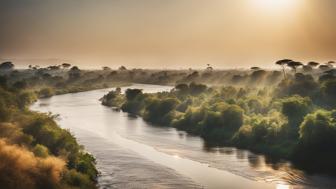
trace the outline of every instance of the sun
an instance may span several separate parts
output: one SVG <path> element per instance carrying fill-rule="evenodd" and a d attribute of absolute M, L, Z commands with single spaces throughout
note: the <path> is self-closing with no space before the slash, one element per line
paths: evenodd
<path fill-rule="evenodd" d="M 251 0 L 252 3 L 257 7 L 268 10 L 272 11 L 279 10 L 284 10 L 293 8 L 297 2 L 297 0 Z"/>

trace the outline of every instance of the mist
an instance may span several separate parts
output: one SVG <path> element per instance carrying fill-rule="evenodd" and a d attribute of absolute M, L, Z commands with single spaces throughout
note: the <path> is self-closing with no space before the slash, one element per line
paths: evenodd
<path fill-rule="evenodd" d="M 201 1 L 181 0 L 161 1 L 147 0 L 139 2 L 130 0 L 122 1 L 109 1 L 105 0 L 95 1 L 86 0 L 78 1 L 74 0 L 44 1 L 29 0 L 24 2 L 13 0 L 6 0 L 0 2 L 0 23 L 2 27 L 0 34 L 0 41 L 1 59 L 6 60 L 15 58 L 18 65 L 23 66 L 33 63 L 43 65 L 54 64 L 67 61 L 88 68 L 100 67 L 106 65 L 115 68 L 121 65 L 137 68 L 203 68 L 208 63 L 217 68 L 240 68 L 252 65 L 267 67 L 272 67 L 274 61 L 283 58 L 289 58 L 304 61 L 318 61 L 323 62 L 336 59 L 334 52 L 336 48 L 335 25 L 335 13 L 331 7 L 335 7 L 335 2 L 328 0 L 317 1 L 319 2 L 298 0 L 290 6 L 273 9 L 256 5 L 256 0 Z"/>

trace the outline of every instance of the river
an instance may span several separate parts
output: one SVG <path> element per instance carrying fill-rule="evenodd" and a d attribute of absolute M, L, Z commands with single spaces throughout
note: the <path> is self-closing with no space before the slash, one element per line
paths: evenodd
<path fill-rule="evenodd" d="M 241 188 L 257 189 L 264 188 L 286 189 L 291 188 L 336 188 L 336 178 L 329 177 L 324 175 L 309 175 L 292 167 L 290 163 L 285 161 L 275 163 L 269 160 L 262 155 L 257 155 L 246 150 L 240 150 L 235 148 L 223 147 L 209 148 L 204 145 L 204 141 L 198 137 L 189 135 L 182 131 L 178 131 L 173 128 L 159 127 L 146 123 L 140 118 L 101 105 L 98 99 L 112 89 L 103 89 L 92 91 L 60 95 L 45 99 L 38 100 L 30 109 L 42 112 L 49 112 L 59 115 L 57 121 L 62 128 L 69 129 L 78 140 L 80 144 L 85 146 L 86 150 L 93 154 L 97 160 L 97 167 L 101 174 L 98 180 L 99 188 L 204 188 L 215 189 L 226 188 L 230 189 Z M 135 84 L 133 86 L 121 88 L 141 88 L 144 92 L 151 93 L 161 91 L 169 91 L 172 87 L 155 85 Z"/>

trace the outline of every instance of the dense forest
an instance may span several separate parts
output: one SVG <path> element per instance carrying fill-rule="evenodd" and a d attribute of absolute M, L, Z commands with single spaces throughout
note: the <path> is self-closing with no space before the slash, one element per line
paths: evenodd
<path fill-rule="evenodd" d="M 222 77 L 229 77 L 221 86 L 216 83 L 222 81 L 220 76 L 215 83 L 210 81 L 218 76 L 218 72 L 208 69 L 200 74 L 193 72 L 181 80 L 176 80 L 176 87 L 169 92 L 163 92 L 152 94 L 145 94 L 139 89 L 129 89 L 123 94 L 119 88 L 108 93 L 101 100 L 104 105 L 117 107 L 123 111 L 141 116 L 145 120 L 157 125 L 174 127 L 192 134 L 201 136 L 210 145 L 226 145 L 240 147 L 267 154 L 273 157 L 290 159 L 298 166 L 311 171 L 320 171 L 334 174 L 336 153 L 334 148 L 336 144 L 336 71 L 333 67 L 333 61 L 321 65 L 315 62 L 310 62 L 305 65 L 299 62 L 286 59 L 275 63 L 281 67 L 282 71 L 266 71 L 256 67 L 251 68 L 251 71 L 231 72 L 231 78 L 223 73 Z M 205 74 L 207 79 L 201 82 Z M 189 75 L 197 75 L 190 79 Z M 206 83 L 211 85 L 199 84 Z"/>

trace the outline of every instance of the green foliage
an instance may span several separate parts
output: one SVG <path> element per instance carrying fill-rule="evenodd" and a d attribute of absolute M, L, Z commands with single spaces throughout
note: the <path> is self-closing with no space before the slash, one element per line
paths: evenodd
<path fill-rule="evenodd" d="M 322 87 L 322 91 L 323 97 L 324 97 L 326 101 L 326 105 L 330 107 L 335 107 L 336 105 L 336 79 L 332 80 L 329 80 L 323 83 Z"/>
<path fill-rule="evenodd" d="M 322 110 L 318 110 L 313 113 L 307 115 L 304 120 L 300 126 L 300 136 L 298 145 L 296 147 L 292 157 L 296 163 L 309 169 L 322 171 L 330 173 L 333 173 L 333 170 L 336 166 L 335 160 L 336 156 L 336 151 L 333 149 L 336 145 L 336 114 L 335 110 L 333 111 Z"/>
<path fill-rule="evenodd" d="M 277 88 L 277 95 L 281 97 L 286 96 L 295 95 L 299 95 L 305 97 L 307 96 L 312 98 L 316 96 L 320 90 L 320 85 L 315 81 L 311 75 L 306 75 L 299 73 L 295 74 L 295 75 L 294 79 L 288 80 L 290 79 L 284 80 L 282 81 Z"/>
<path fill-rule="evenodd" d="M 300 123 L 302 122 L 305 115 L 312 111 L 312 102 L 309 97 L 305 97 L 297 96 L 298 95 L 290 97 L 281 100 L 282 104 L 282 112 L 288 119 L 288 123 L 291 129 L 291 133 L 296 136 L 297 134 Z"/>
<path fill-rule="evenodd" d="M 333 81 L 318 83 L 310 76 L 297 73 L 294 78 L 287 78 L 275 88 L 258 88 L 216 87 L 208 88 L 203 85 L 193 83 L 176 85 L 174 90 L 170 92 L 150 94 L 144 94 L 139 90 L 130 90 L 125 96 L 121 109 L 126 112 L 135 113 L 141 116 L 147 121 L 160 125 L 170 126 L 203 137 L 205 141 L 214 144 L 220 144 L 233 145 L 276 156 L 309 163 L 309 161 L 301 161 L 305 158 L 303 154 L 310 154 L 312 161 L 321 158 L 330 163 L 331 159 L 322 158 L 312 155 L 313 150 L 308 147 L 313 143 L 316 147 L 315 153 L 320 149 L 328 149 L 321 146 L 327 146 L 332 149 L 336 139 L 335 131 L 334 112 L 309 114 L 320 105 L 334 98 Z M 255 80 L 265 77 L 266 72 L 258 71 L 253 76 Z M 328 156 L 335 157 L 333 153 L 322 152 Z M 115 99 L 116 94 L 108 94 Z"/>
<path fill-rule="evenodd" d="M 125 93 L 126 95 L 127 100 L 134 100 L 137 96 L 142 94 L 142 90 L 140 89 L 127 89 Z"/>
<path fill-rule="evenodd" d="M 47 149 L 45 146 L 38 144 L 33 148 L 33 152 L 35 155 L 36 156 L 44 158 L 48 157 L 49 153 L 48 147 Z"/>
<path fill-rule="evenodd" d="M 336 145 L 336 112 L 335 110 L 333 111 L 320 110 L 308 115 L 304 118 L 304 120 L 300 126 L 300 139 L 302 142 L 304 144 L 312 147 L 317 146 L 331 146 L 329 147 Z"/>
<path fill-rule="evenodd" d="M 90 180 L 89 176 L 86 175 L 72 169 L 73 170 L 67 171 L 64 175 L 64 179 L 63 179 L 65 183 L 71 186 L 82 189 L 89 189 L 96 188 L 95 184 Z"/>
<path fill-rule="evenodd" d="M 46 98 L 50 97 L 54 95 L 54 92 L 52 88 L 48 87 L 41 89 L 38 93 L 39 97 L 42 98 Z"/>
<path fill-rule="evenodd" d="M 7 106 L 6 105 L 6 104 L 3 99 L 0 99 L 0 122 L 5 122 L 10 120 L 12 115 L 11 109 Z"/>
<path fill-rule="evenodd" d="M 120 87 L 118 90 L 118 88 L 114 91 L 110 91 L 108 94 L 104 95 L 104 97 L 99 100 L 101 100 L 103 105 L 115 107 L 120 107 L 125 101 L 124 96 L 121 95 Z"/>
<path fill-rule="evenodd" d="M 167 98 L 162 100 L 156 99 L 148 99 L 146 104 L 147 104 L 144 111 L 144 119 L 151 122 L 162 125 L 169 125 L 171 122 L 174 116 L 172 110 L 174 110 L 179 102 L 178 101 L 177 99 L 173 98 Z"/>
<path fill-rule="evenodd" d="M 0 168 L 1 176 L 0 185 L 9 188 L 68 188 L 76 186 L 83 188 L 96 188 L 96 181 L 98 173 L 95 167 L 95 159 L 89 154 L 83 151 L 69 131 L 63 129 L 58 126 L 50 115 L 37 113 L 29 111 L 26 107 L 36 100 L 36 94 L 30 91 L 24 90 L 21 88 L 8 86 L 10 87 L 0 87 L 0 138 L 5 138 L 6 144 L 0 139 L 0 161 L 9 166 Z M 7 180 L 18 180 L 19 183 L 11 183 Z M 49 93 L 42 92 L 44 95 Z M 8 154 L 9 150 L 13 152 Z"/>
<path fill-rule="evenodd" d="M 24 109 L 29 105 L 33 103 L 35 100 L 36 102 L 36 94 L 31 92 L 23 91 L 24 92 L 19 92 L 17 98 L 17 102 L 18 106 L 20 109 Z"/>

